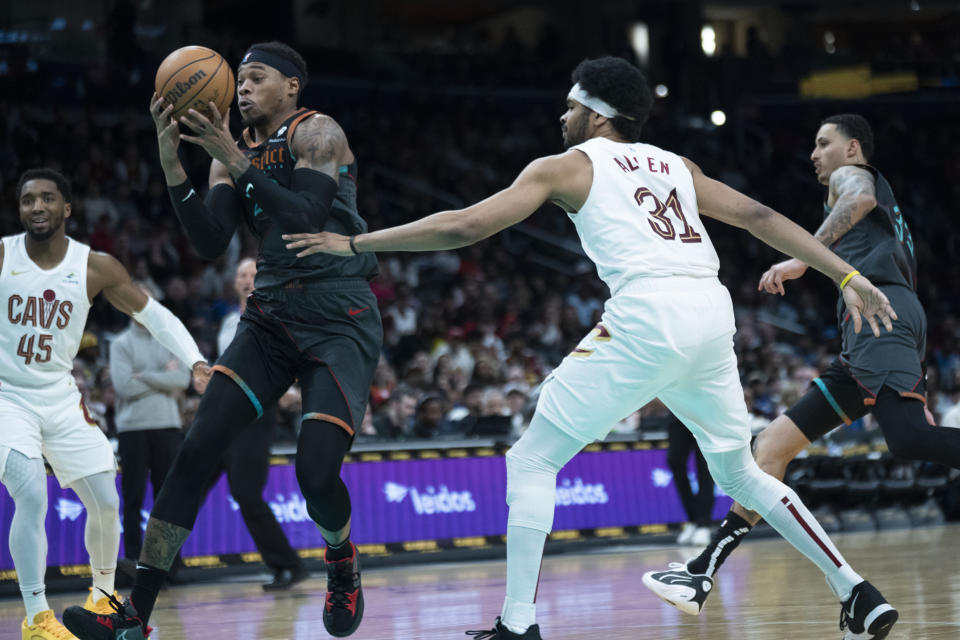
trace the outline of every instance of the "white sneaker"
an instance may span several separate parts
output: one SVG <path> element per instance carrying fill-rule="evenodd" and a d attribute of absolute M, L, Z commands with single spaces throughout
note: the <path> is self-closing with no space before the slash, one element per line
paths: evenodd
<path fill-rule="evenodd" d="M 697 615 L 701 612 L 707 597 L 712 590 L 713 582 L 711 578 L 705 575 L 690 574 L 685 564 L 677 563 L 671 563 L 667 571 L 645 573 L 642 579 L 643 584 L 661 599 L 675 607 L 681 611 L 690 615 Z"/>
<path fill-rule="evenodd" d="M 695 525 L 691 523 L 684 524 L 681 532 L 676 541 L 680 545 L 689 545 L 697 529 Z"/>
<path fill-rule="evenodd" d="M 705 547 L 711 542 L 712 531 L 706 527 L 696 527 L 690 539 L 690 544 L 697 547 Z"/>

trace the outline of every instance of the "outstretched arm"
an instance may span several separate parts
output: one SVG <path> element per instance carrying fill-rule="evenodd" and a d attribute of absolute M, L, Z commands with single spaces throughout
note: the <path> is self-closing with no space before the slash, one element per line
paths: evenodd
<path fill-rule="evenodd" d="M 114 307 L 131 316 L 151 333 L 155 339 L 191 369 L 199 384 L 204 386 L 210 376 L 211 371 L 195 342 L 182 322 L 167 309 L 148 296 L 131 281 L 129 274 L 122 264 L 113 257 L 103 253 L 91 252 L 88 265 L 88 289 L 92 297 L 101 292 Z"/>
<path fill-rule="evenodd" d="M 813 236 L 828 248 L 837 242 L 868 214 L 877 204 L 875 196 L 875 179 L 870 172 L 860 167 L 848 165 L 837 169 L 831 174 L 829 188 L 830 199 L 834 202 L 833 209 Z M 783 282 L 801 277 L 807 269 L 807 264 L 797 259 L 791 259 L 774 265 L 762 275 L 758 288 L 771 293 L 785 294 Z"/>
<path fill-rule="evenodd" d="M 306 119 L 296 128 L 290 151 L 297 157 L 289 189 L 281 186 L 272 180 L 262 171 L 256 168 L 240 150 L 230 134 L 228 122 L 212 107 L 212 121 L 192 108 L 182 119 L 197 135 L 180 135 L 181 139 L 201 145 L 217 161 L 223 164 L 236 186 L 238 195 L 253 211 L 262 210 L 284 231 L 293 232 L 319 231 L 324 227 L 338 189 L 339 167 L 352 158 L 345 134 L 335 120 L 319 113 Z"/>
<path fill-rule="evenodd" d="M 540 158 L 529 164 L 509 187 L 478 203 L 464 209 L 439 212 L 405 225 L 354 236 L 353 245 L 357 252 L 396 251 L 430 251 L 452 249 L 473 244 L 525 219 L 548 201 L 567 203 L 574 199 L 569 194 L 571 177 L 584 168 L 584 161 L 589 166 L 589 160 L 581 152 L 569 152 L 563 155 Z M 300 250 L 299 257 L 321 252 L 347 256 L 353 254 L 349 237 L 331 233 L 283 235 L 289 241 L 288 248 Z"/>
<path fill-rule="evenodd" d="M 854 269 L 798 225 L 779 213 L 718 181 L 705 176 L 698 166 L 685 158 L 685 163 L 693 175 L 699 210 L 703 214 L 744 229 L 770 246 L 799 259 L 831 278 L 838 286 L 842 284 L 843 296 L 852 314 L 856 331 L 859 332 L 861 325 L 860 313 L 865 315 L 875 335 L 879 335 L 878 319 L 888 330 L 892 330 L 891 319 L 897 319 L 885 296 L 864 277 L 859 275 L 850 276 Z"/>

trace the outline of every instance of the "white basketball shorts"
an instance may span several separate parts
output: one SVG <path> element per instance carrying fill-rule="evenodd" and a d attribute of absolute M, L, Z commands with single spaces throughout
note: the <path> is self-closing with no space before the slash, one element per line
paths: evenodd
<path fill-rule="evenodd" d="M 703 452 L 731 451 L 749 445 L 751 433 L 732 340 L 735 329 L 733 306 L 727 289 L 715 278 L 672 277 L 639 279 L 627 284 L 607 302 L 600 322 L 545 380 L 538 403 L 538 412 L 574 438 L 587 442 L 604 438 L 618 421 L 658 398 L 691 430 Z"/>
<path fill-rule="evenodd" d="M 30 458 L 44 457 L 52 468 L 61 486 L 67 487 L 78 479 L 97 473 L 117 469 L 114 452 L 107 438 L 88 413 L 72 376 L 67 375 L 61 381 L 40 387 L 14 387 L 5 382 L 0 385 L 0 478 L 10 449 L 13 449 Z"/>

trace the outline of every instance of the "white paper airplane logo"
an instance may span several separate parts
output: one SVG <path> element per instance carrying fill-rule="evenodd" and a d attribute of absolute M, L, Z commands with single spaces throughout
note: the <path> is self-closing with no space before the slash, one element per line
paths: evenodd
<path fill-rule="evenodd" d="M 56 511 L 58 512 L 60 521 L 67 519 L 74 521 L 81 515 L 84 509 L 82 503 L 63 498 L 60 498 L 56 506 Z"/>
<path fill-rule="evenodd" d="M 408 492 L 408 488 L 402 485 L 392 482 L 386 482 L 383 490 L 388 502 L 393 502 L 398 503 L 403 501 Z"/>

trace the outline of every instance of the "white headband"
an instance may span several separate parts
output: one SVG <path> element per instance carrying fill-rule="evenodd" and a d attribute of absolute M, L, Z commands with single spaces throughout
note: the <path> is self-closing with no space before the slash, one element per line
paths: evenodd
<path fill-rule="evenodd" d="M 568 99 L 572 99 L 582 104 L 591 110 L 598 114 L 608 118 L 621 117 L 632 121 L 636 118 L 619 113 L 613 106 L 612 106 L 600 98 L 590 95 L 577 82 L 571 89 L 568 95 Z"/>

